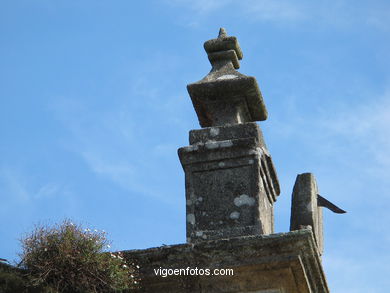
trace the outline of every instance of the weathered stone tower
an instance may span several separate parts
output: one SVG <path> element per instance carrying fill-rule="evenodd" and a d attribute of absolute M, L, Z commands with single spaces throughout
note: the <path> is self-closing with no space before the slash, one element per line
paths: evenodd
<path fill-rule="evenodd" d="M 254 121 L 267 119 L 267 113 L 259 87 L 255 78 L 246 76 L 236 71 L 239 67 L 239 61 L 243 56 L 236 37 L 227 37 L 225 30 L 221 29 L 218 38 L 207 41 L 204 46 L 212 66 L 211 72 L 199 82 L 188 85 L 188 89 L 201 126 L 206 128 L 190 131 L 190 146 L 179 149 L 179 156 L 185 172 L 186 184 L 187 222 L 187 242 L 251 235 L 269 234 L 273 233 L 273 204 L 280 192 L 275 170 L 260 129 Z"/>
<path fill-rule="evenodd" d="M 256 78 L 243 75 L 236 71 L 243 56 L 237 39 L 226 34 L 225 30 L 221 28 L 218 38 L 207 41 L 204 46 L 212 66 L 210 73 L 200 81 L 188 85 L 188 90 L 202 129 L 190 131 L 189 139 L 190 145 L 179 149 L 178 154 L 185 173 L 187 244 L 169 246 L 124 252 L 129 259 L 140 265 L 141 292 L 203 292 L 322 293 L 329 292 L 321 263 L 321 254 L 323 249 L 321 204 L 331 204 L 318 195 L 318 189 L 314 176 L 309 173 L 298 175 L 293 194 L 290 232 L 274 234 L 274 220 L 273 205 L 280 191 L 275 169 L 263 138 L 262 133 L 255 121 L 267 120 L 267 112 Z M 216 274 L 217 269 L 231 269 L 235 273 L 227 275 Z M 166 276 L 156 273 L 159 269 L 172 272 Z"/>

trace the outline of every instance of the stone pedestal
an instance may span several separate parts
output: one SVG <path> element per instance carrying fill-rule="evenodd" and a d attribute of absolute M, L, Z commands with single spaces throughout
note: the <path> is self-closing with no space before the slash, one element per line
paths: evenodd
<path fill-rule="evenodd" d="M 264 143 L 262 133 L 255 122 L 217 127 L 213 127 L 190 131 L 190 146 L 179 149 L 178 153 L 185 172 L 185 177 L 187 212 L 187 242 L 194 242 L 198 241 L 248 235 L 268 234 L 273 233 L 273 204 L 279 192 L 279 186 L 272 160 Z"/>

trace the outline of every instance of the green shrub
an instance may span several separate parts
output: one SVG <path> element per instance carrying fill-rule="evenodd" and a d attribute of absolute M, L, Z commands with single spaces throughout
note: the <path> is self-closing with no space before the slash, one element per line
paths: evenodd
<path fill-rule="evenodd" d="M 21 240 L 23 251 L 21 255 L 21 267 L 27 270 L 31 281 L 34 286 L 46 284 L 53 288 L 57 292 L 63 293 L 73 292 L 88 293 L 107 292 L 132 288 L 132 287 L 138 284 L 135 278 L 135 269 L 134 265 L 126 263 L 120 253 L 110 253 L 106 251 L 110 247 L 104 231 L 84 229 L 79 225 L 75 225 L 70 220 L 65 220 L 64 222 L 53 227 L 37 226 L 33 232 L 25 238 Z"/>

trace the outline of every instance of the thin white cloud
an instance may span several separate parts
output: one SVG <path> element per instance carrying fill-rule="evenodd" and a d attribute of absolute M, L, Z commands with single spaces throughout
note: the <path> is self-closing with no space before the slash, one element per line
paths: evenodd
<path fill-rule="evenodd" d="M 158 156 L 159 157 L 169 157 L 173 154 L 176 154 L 177 148 L 178 147 L 170 143 L 163 143 L 161 144 L 155 145 L 152 151 L 154 155 Z"/>
<path fill-rule="evenodd" d="M 301 20 L 307 18 L 306 7 L 302 3 L 302 1 L 295 1 L 295 2 L 283 0 L 279 1 L 265 0 L 248 0 L 241 2 L 241 7 L 244 13 L 249 14 L 252 20 L 271 21 L 296 21 Z"/>
<path fill-rule="evenodd" d="M 54 196 L 58 196 L 64 193 L 61 187 L 61 186 L 55 183 L 48 183 L 41 186 L 33 197 L 38 199 L 45 198 L 49 198 Z"/>
<path fill-rule="evenodd" d="M 340 100 L 336 104 L 329 102 L 320 108 L 307 113 L 303 117 L 301 111 L 297 106 L 298 100 L 292 97 L 286 99 L 285 107 L 272 118 L 273 130 L 273 134 L 288 139 L 296 138 L 299 141 L 304 141 L 315 148 L 317 152 L 329 155 L 341 156 L 348 152 L 366 153 L 371 155 L 368 164 L 387 169 L 390 175 L 390 129 L 390 91 L 386 90 L 383 94 L 378 96 L 368 93 L 364 94 L 364 97 L 359 97 L 359 102 L 352 102 L 348 99 Z"/>
<path fill-rule="evenodd" d="M 390 8 L 388 4 L 381 2 L 374 5 L 362 5 L 351 0 L 321 1 L 298 0 L 294 1 L 282 0 L 242 0 L 238 1 L 228 0 L 166 0 L 163 2 L 172 7 L 180 7 L 182 10 L 181 17 L 184 17 L 185 11 L 190 11 L 190 14 L 186 15 L 187 21 L 186 25 L 193 26 L 200 26 L 207 17 L 212 17 L 217 13 L 234 12 L 234 16 L 238 17 L 249 22 L 271 22 L 278 25 L 288 25 L 299 22 L 340 27 L 355 27 L 358 25 L 366 25 L 384 30 L 388 30 L 390 27 L 388 20 L 390 13 Z"/>
<path fill-rule="evenodd" d="M 188 131 L 185 107 L 190 107 L 189 100 L 183 99 L 182 95 L 172 90 L 177 83 L 177 78 L 167 73 L 181 64 L 176 57 L 163 56 L 157 54 L 154 59 L 152 55 L 149 61 L 142 64 L 136 74 L 129 76 L 129 81 L 126 89 L 121 97 L 117 97 L 114 103 L 107 98 L 107 105 L 93 111 L 89 109 L 95 108 L 91 102 L 81 97 L 60 99 L 50 107 L 56 119 L 60 120 L 68 133 L 67 137 L 62 139 L 65 148 L 79 155 L 91 171 L 103 180 L 107 180 L 132 194 L 140 194 L 168 203 L 175 203 L 175 194 L 161 187 L 170 178 L 161 162 L 156 163 L 156 159 L 161 159 L 174 157 L 178 163 L 177 148 L 170 138 L 174 137 L 175 129 L 180 130 L 184 134 Z M 161 131 L 167 132 L 167 137 L 161 136 Z M 162 75 L 167 77 L 161 80 Z"/>
<path fill-rule="evenodd" d="M 231 9 L 237 15 L 251 20 L 272 21 L 296 21 L 305 18 L 305 6 L 300 2 L 296 2 L 292 3 L 291 1 L 283 0 L 278 1 L 266 0 L 240 0 L 242 1 L 224 0 L 169 0 L 165 1 L 170 6 L 184 8 L 192 12 L 190 18 L 194 19 L 190 24 L 190 26 L 198 26 L 200 22 L 198 18 L 204 18 L 216 13 L 221 13 L 225 9 Z"/>
<path fill-rule="evenodd" d="M 202 18 L 213 15 L 215 13 L 222 13 L 222 11 L 227 10 L 234 13 L 234 15 L 248 20 L 257 21 L 295 21 L 305 19 L 310 15 L 308 11 L 310 7 L 310 1 L 295 1 L 281 0 L 277 1 L 269 0 L 243 0 L 239 1 L 227 0 L 168 0 L 163 1 L 173 7 L 178 7 L 186 9 L 190 11 L 193 18 L 202 17 Z"/>
<path fill-rule="evenodd" d="M 132 158 L 128 156 L 123 157 L 121 161 L 111 158 L 104 153 L 95 148 L 93 152 L 83 152 L 83 157 L 93 172 L 101 177 L 109 180 L 129 192 L 142 194 L 169 204 L 173 202 L 171 198 L 166 196 L 158 187 L 158 183 L 147 184 L 154 181 L 150 176 L 157 171 L 149 169 L 147 162 L 144 166 L 133 162 L 131 163 L 125 163 L 122 161 L 132 161 Z"/>
<path fill-rule="evenodd" d="M 368 163 L 365 167 L 369 167 L 370 172 L 374 172 L 377 177 L 390 179 L 390 96 L 390 91 L 386 91 L 382 96 L 376 98 L 368 99 L 365 102 L 354 105 L 345 105 L 344 110 L 338 111 L 336 115 L 327 118 L 321 119 L 321 128 L 330 135 L 348 142 L 355 151 L 360 150 L 369 153 L 369 159 Z"/>
<path fill-rule="evenodd" d="M 361 277 L 362 275 L 367 274 L 367 262 L 364 262 L 360 259 L 349 258 L 344 256 L 327 254 L 327 252 L 323 258 L 323 266 L 328 279 L 328 283 L 331 292 L 337 292 L 333 289 L 337 288 L 338 292 L 355 292 L 357 293 L 362 292 L 362 285 L 367 285 Z M 342 278 L 337 278 L 342 274 Z"/>
<path fill-rule="evenodd" d="M 282 165 L 278 167 L 280 178 L 290 186 L 284 184 L 282 190 L 288 194 L 292 187 L 295 174 L 305 172 L 314 172 L 317 178 L 321 192 L 331 200 L 353 214 L 360 212 L 365 208 L 369 209 L 384 218 L 388 218 L 385 208 L 390 208 L 388 200 L 388 192 L 390 185 L 390 91 L 386 91 L 379 95 L 365 93 L 363 98 L 357 93 L 352 95 L 353 99 L 344 99 L 337 102 L 337 97 L 332 101 L 328 101 L 310 112 L 299 108 L 302 103 L 293 98 L 290 99 L 290 106 L 281 108 L 276 112 L 272 114 L 272 129 L 266 136 L 267 142 L 273 141 L 273 145 L 284 145 L 285 149 L 281 148 L 279 153 L 273 152 L 271 143 L 271 151 L 275 160 L 289 167 L 287 171 Z M 373 231 L 377 230 L 378 224 L 374 223 L 377 218 L 372 218 L 372 225 L 367 224 L 367 230 Z M 362 217 L 355 221 L 352 217 L 348 225 L 361 225 Z M 288 148 L 289 155 L 285 155 Z"/>
<path fill-rule="evenodd" d="M 135 175 L 135 171 L 133 167 L 128 163 L 120 161 L 116 161 L 112 159 L 107 158 L 104 154 L 93 153 L 92 151 L 82 151 L 82 156 L 90 167 L 94 173 L 108 178 L 126 189 L 131 188 L 130 183 Z"/>
<path fill-rule="evenodd" d="M 6 196 L 2 200 L 8 199 L 8 201 L 15 201 L 19 203 L 26 203 L 31 199 L 31 195 L 26 186 L 26 181 L 24 177 L 20 173 L 20 172 L 13 168 L 7 166 L 3 166 L 0 170 L 0 179 L 2 187 L 6 189 L 1 192 Z M 6 205 L 3 201 L 3 206 Z"/>
<path fill-rule="evenodd" d="M 193 1 L 189 0 L 165 0 L 166 3 L 172 6 L 177 6 L 184 7 L 188 8 L 197 13 L 202 15 L 211 13 L 228 5 L 232 2 L 234 1 L 230 0 L 197 0 Z"/>
<path fill-rule="evenodd" d="M 383 292 L 383 288 L 388 288 L 390 283 L 388 279 L 383 279 L 383 275 L 388 275 L 390 271 L 388 264 L 389 256 L 385 254 L 378 258 L 377 251 L 382 251 L 383 248 L 388 247 L 388 243 L 381 244 L 378 239 L 374 240 L 373 238 L 366 237 L 363 239 L 346 239 L 332 240 L 337 243 L 338 250 L 326 251 L 323 257 L 323 264 L 330 288 L 330 292 L 354 292 L 358 293 L 363 292 Z M 376 274 L 379 270 L 384 274 Z"/>
<path fill-rule="evenodd" d="M 4 166 L 0 168 L 0 181 L 3 189 L 1 192 L 5 195 L 4 197 L 3 206 L 10 204 L 25 204 L 32 203 L 36 200 L 40 200 L 50 198 L 62 196 L 69 193 L 67 189 L 59 184 L 54 182 L 38 182 L 31 176 L 26 175 L 26 173 L 21 170 L 14 167 Z"/>

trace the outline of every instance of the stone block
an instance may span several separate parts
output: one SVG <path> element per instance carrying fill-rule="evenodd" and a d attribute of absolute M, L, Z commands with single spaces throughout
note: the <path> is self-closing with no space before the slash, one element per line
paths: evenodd
<path fill-rule="evenodd" d="M 253 77 L 243 75 L 236 72 L 224 71 L 218 71 L 218 75 L 214 76 L 212 75 L 198 82 L 187 85 L 187 88 L 198 117 L 201 127 L 219 126 L 224 125 L 266 120 L 267 118 L 267 113 L 263 99 L 259 88 L 256 79 Z"/>
<path fill-rule="evenodd" d="M 187 241 L 192 242 L 246 235 L 273 234 L 273 203 L 280 192 L 275 170 L 270 156 L 264 144 L 261 132 L 256 123 L 248 123 L 238 125 L 208 128 L 191 131 L 190 138 L 191 146 L 180 148 L 178 152 L 185 174 L 187 221 Z"/>

